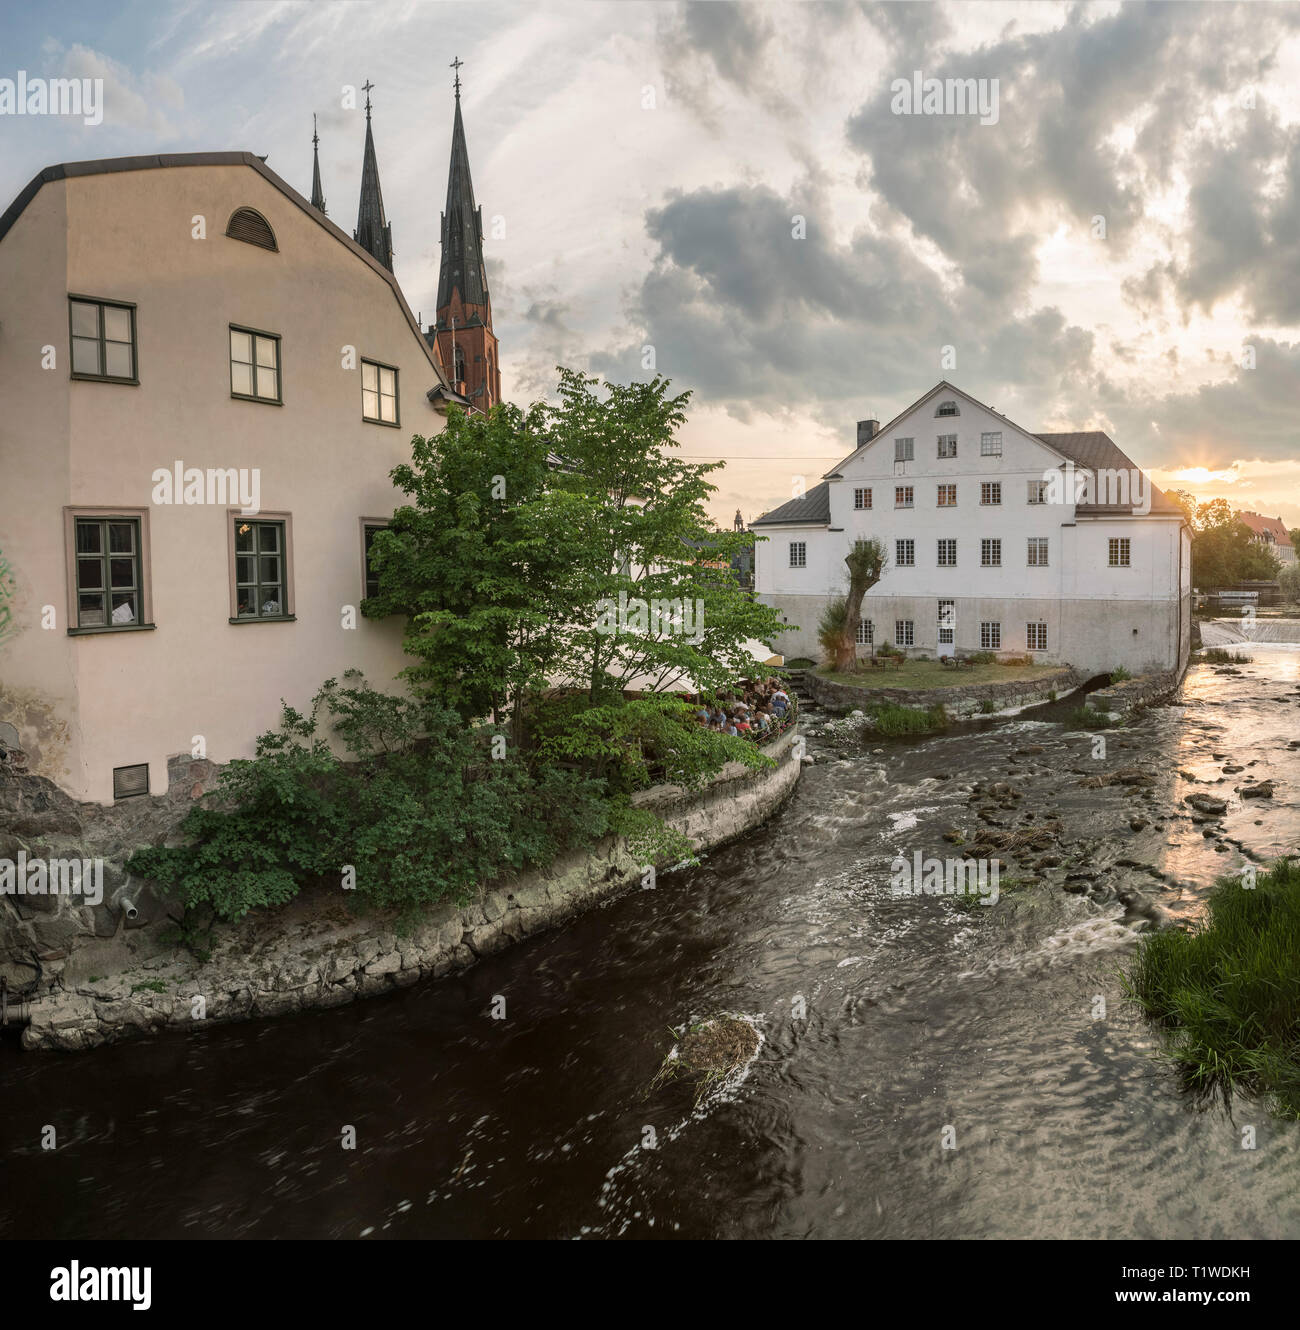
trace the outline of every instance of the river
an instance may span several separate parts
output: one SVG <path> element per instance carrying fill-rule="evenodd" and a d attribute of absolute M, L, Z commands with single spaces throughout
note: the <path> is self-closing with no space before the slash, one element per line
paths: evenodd
<path fill-rule="evenodd" d="M 453 977 L 340 1009 L 117 1046 L 83 1056 L 26 1055 L 0 1046 L 5 1173 L 0 1232 L 5 1237 L 342 1237 L 1221 1238 L 1300 1237 L 1300 1125 L 1277 1121 L 1252 1102 L 1194 1104 L 1181 1090 L 1150 1026 L 1124 998 L 1119 977 L 1144 918 L 1196 918 L 1216 874 L 1300 847 L 1300 643 L 1253 643 L 1239 674 L 1195 664 L 1178 699 L 1105 736 L 1106 756 L 1095 756 L 1094 736 L 1064 727 L 1064 706 L 919 740 L 832 745 L 815 715 L 807 768 L 791 801 L 767 826 L 706 859 Z M 960 855 L 944 831 L 969 838 L 981 828 L 1056 828 L 1045 868 L 1003 867 L 1037 885 L 1005 893 L 997 907 L 960 910 L 944 898 L 890 894 L 893 857 Z M 747 1073 L 695 1106 L 688 1086 L 647 1089 L 680 1024 L 724 1012 L 750 1016 L 763 1041 Z M 1196 824 L 1182 798 L 1198 789 L 1229 799 L 1226 817 Z M 1234 787 L 1264 777 L 1277 781 L 1275 798 L 1240 800 Z M 1121 769 L 1140 772 L 1145 783 L 1081 784 Z M 44 1125 L 56 1128 L 58 1149 L 40 1148 Z M 1255 1149 L 1242 1149 L 1242 1126 L 1255 1127 Z"/>

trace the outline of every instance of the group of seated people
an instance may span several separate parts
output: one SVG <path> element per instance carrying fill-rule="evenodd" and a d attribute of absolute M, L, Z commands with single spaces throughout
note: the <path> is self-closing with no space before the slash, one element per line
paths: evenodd
<path fill-rule="evenodd" d="M 713 701 L 706 700 L 702 695 L 688 698 L 696 707 L 695 715 L 698 722 L 711 730 L 735 736 L 747 736 L 761 742 L 781 729 L 790 712 L 791 700 L 779 679 L 768 678 L 757 681 L 741 680 L 737 686 L 738 691 L 723 695 Z"/>

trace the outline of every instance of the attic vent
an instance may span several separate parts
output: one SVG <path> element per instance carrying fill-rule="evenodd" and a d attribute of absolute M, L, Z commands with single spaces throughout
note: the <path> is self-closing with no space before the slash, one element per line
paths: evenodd
<path fill-rule="evenodd" d="M 113 773 L 113 798 L 116 800 L 149 794 L 149 772 L 148 763 L 136 765 L 114 768 Z"/>
<path fill-rule="evenodd" d="M 249 208 L 239 208 L 231 215 L 225 234 L 232 238 L 278 252 L 275 236 L 268 222 L 257 212 Z"/>

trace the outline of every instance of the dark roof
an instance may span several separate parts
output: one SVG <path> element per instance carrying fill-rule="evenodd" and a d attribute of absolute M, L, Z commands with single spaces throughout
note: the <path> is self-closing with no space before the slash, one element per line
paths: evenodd
<path fill-rule="evenodd" d="M 1044 433 L 1033 436 L 1079 465 L 1093 470 L 1134 471 L 1140 470 L 1124 452 L 1102 431 Z M 1132 505 L 1091 503 L 1076 505 L 1076 515 L 1089 516 L 1132 515 Z M 1150 512 L 1183 516 L 1183 510 L 1151 483 L 1148 476 L 1151 493 Z"/>
<path fill-rule="evenodd" d="M 367 102 L 366 130 L 357 225 L 354 237 L 357 242 L 388 269 L 392 269 L 391 225 L 387 222 L 383 203 L 371 124 L 369 103 Z"/>
<path fill-rule="evenodd" d="M 482 229 L 481 210 L 475 202 L 459 97 L 457 93 L 455 105 L 453 132 L 445 211 L 442 216 L 441 243 L 441 262 L 436 309 L 441 312 L 451 303 L 453 291 L 459 290 L 462 302 L 468 305 L 487 305 L 488 293 L 482 249 Z"/>
<path fill-rule="evenodd" d="M 243 165 L 254 170 L 343 245 L 384 278 L 390 287 L 408 324 L 426 348 L 430 365 L 439 380 L 427 396 L 442 397 L 451 401 L 463 401 L 451 389 L 434 354 L 427 344 L 393 274 L 266 165 L 263 159 L 249 152 L 225 151 L 140 156 L 57 164 L 45 168 L 29 182 L 0 217 L 1 242 L 45 183 L 100 174 L 180 167 Z"/>
<path fill-rule="evenodd" d="M 829 482 L 823 481 L 801 497 L 794 499 L 762 516 L 751 523 L 752 527 L 767 525 L 825 524 L 830 521 Z"/>

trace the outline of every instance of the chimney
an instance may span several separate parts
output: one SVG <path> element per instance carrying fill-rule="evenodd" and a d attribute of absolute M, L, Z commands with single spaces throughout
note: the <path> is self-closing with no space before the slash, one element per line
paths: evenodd
<path fill-rule="evenodd" d="M 880 422 L 875 419 L 857 421 L 857 444 L 859 448 L 872 440 L 880 430 Z"/>

